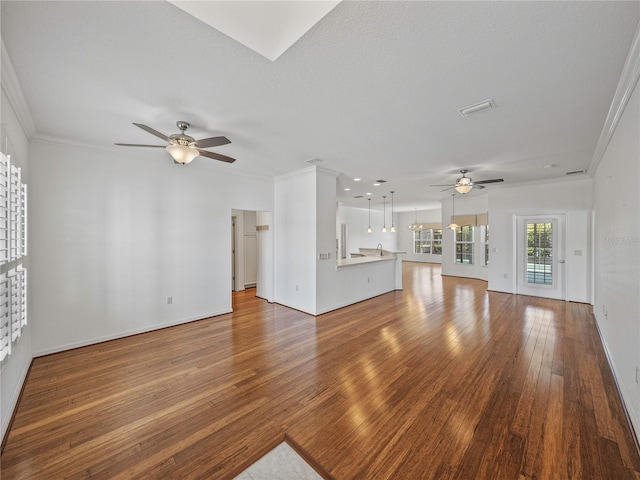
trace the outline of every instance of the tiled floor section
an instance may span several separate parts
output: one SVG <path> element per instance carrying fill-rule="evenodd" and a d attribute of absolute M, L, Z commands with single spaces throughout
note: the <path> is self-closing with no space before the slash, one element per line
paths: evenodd
<path fill-rule="evenodd" d="M 322 477 L 301 457 L 290 447 L 287 443 L 283 442 L 249 467 L 233 480 L 322 480 Z"/>

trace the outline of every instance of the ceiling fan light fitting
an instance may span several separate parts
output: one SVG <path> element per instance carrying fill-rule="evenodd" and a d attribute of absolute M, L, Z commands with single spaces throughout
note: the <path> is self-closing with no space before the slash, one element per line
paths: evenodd
<path fill-rule="evenodd" d="M 453 222 L 446 227 L 452 230 L 456 230 L 459 226 L 459 225 Z"/>
<path fill-rule="evenodd" d="M 191 146 L 178 144 L 173 144 L 166 147 L 167 151 L 175 161 L 181 164 L 188 164 L 200 154 L 197 148 Z"/>
<path fill-rule="evenodd" d="M 461 185 L 456 185 L 455 188 L 456 191 L 461 194 L 465 194 L 471 191 L 473 187 L 473 185 L 467 184 L 459 184 Z"/>

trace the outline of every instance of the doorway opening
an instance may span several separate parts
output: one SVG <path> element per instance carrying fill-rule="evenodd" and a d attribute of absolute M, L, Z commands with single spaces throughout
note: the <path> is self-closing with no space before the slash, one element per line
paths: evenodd
<path fill-rule="evenodd" d="M 232 292 L 241 292 L 253 290 L 255 296 L 266 299 L 271 303 L 273 261 L 272 248 L 272 233 L 270 229 L 271 213 L 267 212 L 248 210 L 238 210 L 234 209 L 231 216 L 232 226 L 232 252 L 231 278 Z"/>

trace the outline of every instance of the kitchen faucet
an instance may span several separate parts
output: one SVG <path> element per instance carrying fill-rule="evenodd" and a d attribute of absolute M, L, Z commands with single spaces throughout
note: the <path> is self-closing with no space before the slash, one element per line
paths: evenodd
<path fill-rule="evenodd" d="M 380 256 L 383 256 L 383 248 L 381 243 L 379 243 L 376 248 L 376 250 L 380 249 Z"/>

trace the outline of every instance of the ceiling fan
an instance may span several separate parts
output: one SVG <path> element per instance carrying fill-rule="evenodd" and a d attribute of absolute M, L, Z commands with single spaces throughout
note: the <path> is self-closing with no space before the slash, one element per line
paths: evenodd
<path fill-rule="evenodd" d="M 457 192 L 461 194 L 465 194 L 469 192 L 474 188 L 480 189 L 485 188 L 484 184 L 496 183 L 503 182 L 503 179 L 495 179 L 483 180 L 475 182 L 469 177 L 466 177 L 466 173 L 469 171 L 464 169 L 459 172 L 463 175 L 457 179 L 454 185 L 429 185 L 430 187 L 443 186 L 450 187 L 441 191 L 445 191 L 454 188 L 455 188 Z"/>
<path fill-rule="evenodd" d="M 169 145 L 156 145 L 117 143 L 114 144 L 119 146 L 142 147 L 165 148 L 174 160 L 174 162 L 183 165 L 189 163 L 199 155 L 210 158 L 229 163 L 235 162 L 235 159 L 227 156 L 205 150 L 203 148 L 215 147 L 231 143 L 232 142 L 223 136 L 212 137 L 198 140 L 184 133 L 191 125 L 184 121 L 175 122 L 181 133 L 168 136 L 148 126 L 134 122 L 133 124 L 142 129 L 169 143 Z"/>

